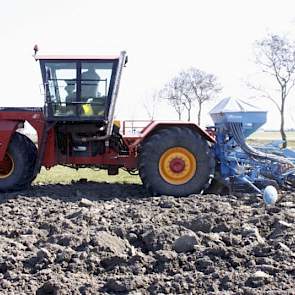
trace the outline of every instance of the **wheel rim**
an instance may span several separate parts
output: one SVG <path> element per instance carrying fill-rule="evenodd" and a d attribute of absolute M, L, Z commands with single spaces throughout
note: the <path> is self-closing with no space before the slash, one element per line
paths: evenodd
<path fill-rule="evenodd" d="M 175 147 L 169 149 L 163 153 L 160 159 L 159 164 L 159 170 L 160 174 L 165 181 L 171 184 L 175 185 L 179 185 L 187 183 L 195 174 L 197 167 L 197 162 L 195 156 L 191 152 L 184 148 L 180 147 Z"/>
<path fill-rule="evenodd" d="M 14 162 L 11 156 L 7 153 L 6 153 L 3 160 L 1 161 L 0 162 L 0 179 L 3 179 L 8 177 L 13 173 L 14 169 Z"/>

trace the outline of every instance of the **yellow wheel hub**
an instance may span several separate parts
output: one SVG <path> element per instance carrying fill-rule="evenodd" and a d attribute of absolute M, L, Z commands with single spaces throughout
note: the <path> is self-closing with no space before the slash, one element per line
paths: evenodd
<path fill-rule="evenodd" d="M 160 159 L 159 164 L 159 170 L 160 174 L 165 181 L 171 184 L 176 185 L 181 185 L 187 183 L 195 174 L 197 167 L 197 162 L 195 156 L 191 152 L 184 148 L 180 147 L 175 147 L 169 149 L 163 153 Z"/>
<path fill-rule="evenodd" d="M 14 162 L 10 155 L 7 153 L 6 153 L 3 160 L 1 161 L 0 162 L 0 179 L 4 179 L 8 177 L 13 173 L 14 169 Z"/>

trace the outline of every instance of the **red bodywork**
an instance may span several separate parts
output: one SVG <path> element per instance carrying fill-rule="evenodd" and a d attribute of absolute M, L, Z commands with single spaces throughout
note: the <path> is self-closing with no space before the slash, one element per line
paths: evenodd
<path fill-rule="evenodd" d="M 15 109 L 0 111 L 0 161 L 3 159 L 12 135 L 26 121 L 36 130 L 38 138 L 37 142 L 39 148 L 41 145 L 47 131 L 48 133 L 47 138 L 44 144 L 44 152 L 40 161 L 41 165 L 49 168 L 58 164 L 81 165 L 100 165 L 124 167 L 130 170 L 137 169 L 137 155 L 138 147 L 144 139 L 151 135 L 156 130 L 173 126 L 188 127 L 193 129 L 208 141 L 213 143 L 216 140 L 208 133 L 195 124 L 187 122 L 181 122 L 169 121 L 171 122 L 153 121 L 149 122 L 142 130 L 136 134 L 130 135 L 125 134 L 124 121 L 123 124 L 123 139 L 129 150 L 129 155 L 119 155 L 118 152 L 110 148 L 106 149 L 106 151 L 103 155 L 89 156 L 75 156 L 61 155 L 58 151 L 56 145 L 56 136 L 54 127 L 49 127 L 45 120 L 42 110 L 34 111 Z"/>
<path fill-rule="evenodd" d="M 11 137 L 14 132 L 20 127 L 21 127 L 22 123 L 26 121 L 30 123 L 37 133 L 38 139 L 38 146 L 40 146 L 40 141 L 44 132 L 45 122 L 43 112 L 17 111 L 0 111 L 0 160 L 3 160 L 6 151 Z"/>

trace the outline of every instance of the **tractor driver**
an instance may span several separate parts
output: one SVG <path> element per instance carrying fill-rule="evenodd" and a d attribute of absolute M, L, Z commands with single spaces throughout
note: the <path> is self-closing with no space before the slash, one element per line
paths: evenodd
<path fill-rule="evenodd" d="M 96 114 L 94 115 L 103 115 L 104 113 L 104 109 L 105 101 L 103 97 L 101 97 L 101 95 L 98 90 L 98 85 L 100 80 L 100 76 L 96 73 L 96 69 L 95 64 L 89 64 L 87 71 L 83 72 L 81 75 L 81 100 L 87 103 L 83 105 L 82 104 L 82 108 L 84 115 L 89 116 Z"/>
<path fill-rule="evenodd" d="M 96 73 L 95 69 L 96 71 L 95 65 L 90 64 L 87 71 L 82 73 L 81 78 L 81 97 L 82 101 L 88 101 L 88 99 L 94 99 L 100 96 L 98 92 L 98 85 L 100 78 L 100 76 Z"/>

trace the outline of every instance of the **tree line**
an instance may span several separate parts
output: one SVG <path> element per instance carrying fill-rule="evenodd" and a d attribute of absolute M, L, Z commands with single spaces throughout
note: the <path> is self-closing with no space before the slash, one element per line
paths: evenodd
<path fill-rule="evenodd" d="M 168 104 L 169 104 L 174 108 L 178 115 L 178 119 L 181 120 L 183 111 L 185 110 L 187 114 L 187 120 L 190 121 L 191 119 L 191 114 L 194 104 L 197 104 L 198 108 L 197 119 L 197 123 L 200 124 L 201 122 L 201 115 L 202 107 L 203 103 L 213 98 L 221 91 L 221 87 L 218 82 L 217 77 L 213 74 L 207 73 L 199 69 L 193 67 L 185 71 L 182 71 L 169 81 L 160 92 L 160 97 L 167 100 Z"/>
<path fill-rule="evenodd" d="M 253 82 L 248 81 L 247 85 L 249 89 L 254 90 L 256 95 L 259 94 L 259 98 L 263 98 L 267 99 L 275 105 L 278 111 L 280 120 L 280 132 L 283 143 L 283 147 L 287 147 L 287 137 L 285 131 L 285 118 L 286 102 L 295 85 L 295 42 L 282 35 L 270 34 L 264 38 L 254 42 L 254 54 L 255 62 L 259 69 L 260 77 Z M 218 97 L 222 90 L 222 87 L 218 80 L 217 76 L 212 73 L 208 73 L 196 67 L 192 67 L 178 73 L 163 86 L 163 88 L 153 94 L 150 102 L 144 106 L 151 119 L 154 117 L 156 105 L 160 99 L 166 101 L 176 112 L 179 120 L 195 120 L 199 126 L 201 123 L 201 117 L 203 104 L 212 99 Z M 197 110 L 196 114 L 192 113 L 195 107 Z M 265 80 L 271 81 L 266 85 Z"/>

